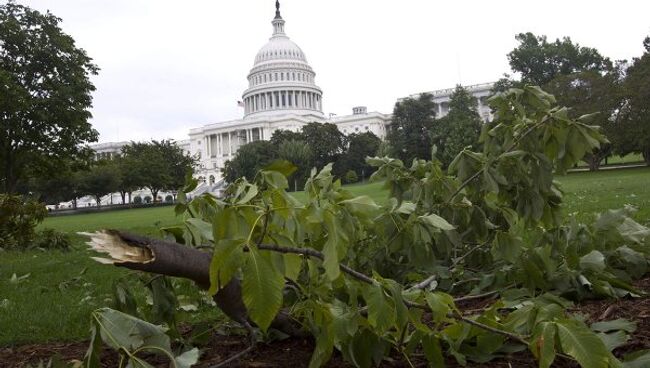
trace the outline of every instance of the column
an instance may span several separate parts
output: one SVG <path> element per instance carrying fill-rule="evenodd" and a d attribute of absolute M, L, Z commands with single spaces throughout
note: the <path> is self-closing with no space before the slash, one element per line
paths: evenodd
<path fill-rule="evenodd" d="M 232 156 L 232 137 L 231 132 L 228 132 L 228 155 L 231 156 Z"/>
<path fill-rule="evenodd" d="M 442 103 L 439 103 L 437 104 L 438 108 L 438 116 L 439 118 L 442 114 Z"/>

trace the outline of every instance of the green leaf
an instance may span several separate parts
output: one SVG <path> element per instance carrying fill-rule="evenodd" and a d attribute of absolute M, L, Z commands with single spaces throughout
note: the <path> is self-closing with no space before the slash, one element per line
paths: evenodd
<path fill-rule="evenodd" d="M 629 333 L 633 333 L 636 330 L 637 326 L 635 322 L 624 319 L 618 319 L 614 320 L 594 323 L 591 326 L 591 330 L 599 332 L 608 332 L 621 330 Z"/>
<path fill-rule="evenodd" d="M 452 230 L 456 228 L 449 223 L 443 218 L 433 213 L 426 216 L 420 216 L 419 218 L 422 222 L 440 230 Z"/>
<path fill-rule="evenodd" d="M 284 275 L 273 267 L 272 263 L 257 250 L 251 246 L 243 268 L 242 297 L 249 313 L 250 318 L 255 322 L 262 331 L 266 331 L 269 326 L 281 308 L 283 300 Z"/>
<path fill-rule="evenodd" d="M 366 287 L 363 292 L 368 308 L 368 322 L 381 333 L 394 326 L 396 321 L 395 310 L 391 308 L 391 304 L 388 300 L 383 289 L 380 285 L 376 284 L 371 286 Z"/>
<path fill-rule="evenodd" d="M 326 274 L 330 281 L 336 280 L 340 275 L 339 252 L 339 247 L 342 240 L 339 236 L 339 230 L 335 219 L 331 213 L 326 212 L 324 218 L 325 225 L 327 229 L 327 238 L 322 251 L 324 255 L 323 266 L 325 269 Z"/>
<path fill-rule="evenodd" d="M 494 257 L 498 259 L 502 259 L 515 264 L 523 250 L 523 243 L 519 238 L 505 232 L 497 231 L 493 241 L 491 252 Z"/>
<path fill-rule="evenodd" d="M 434 334 L 427 334 L 422 337 L 422 347 L 430 367 L 434 367 L 436 368 L 445 366 L 444 359 L 441 348 L 440 341 Z"/>
<path fill-rule="evenodd" d="M 436 292 L 432 293 L 427 293 L 425 299 L 433 314 L 432 317 L 434 321 L 439 322 L 447 319 L 447 316 L 452 309 L 454 304 L 453 298 L 449 295 L 441 292 Z"/>
<path fill-rule="evenodd" d="M 289 279 L 295 281 L 297 280 L 301 270 L 302 270 L 303 261 L 303 257 L 301 255 L 293 254 L 287 254 L 283 255 L 285 267 L 285 276 Z"/>
<path fill-rule="evenodd" d="M 605 258 L 603 254 L 596 250 L 594 250 L 586 255 L 580 258 L 580 265 L 581 269 L 586 270 L 592 271 L 596 273 L 599 273 L 605 270 L 606 267 L 605 262 Z"/>
<path fill-rule="evenodd" d="M 623 362 L 623 368 L 645 368 L 650 367 L 650 350 L 643 350 L 641 351 L 634 352 L 626 355 Z"/>
<path fill-rule="evenodd" d="M 379 208 L 375 202 L 368 196 L 360 196 L 354 198 L 342 201 L 340 203 L 346 206 L 349 211 L 356 215 L 369 216 L 373 215 Z"/>
<path fill-rule="evenodd" d="M 108 308 L 102 308 L 93 312 L 92 317 L 99 327 L 103 342 L 115 350 L 124 349 L 129 351 L 133 351 L 144 346 L 155 347 L 170 352 L 170 338 L 165 334 L 166 329 L 160 326 L 155 325 L 115 310 Z"/>
<path fill-rule="evenodd" d="M 533 329 L 532 337 L 530 341 L 529 348 L 539 363 L 539 368 L 550 368 L 556 356 L 555 343 L 557 328 L 554 322 L 541 322 Z"/>
<path fill-rule="evenodd" d="M 186 220 L 186 225 L 188 229 L 192 234 L 196 245 L 200 245 L 205 243 L 204 239 L 210 242 L 214 240 L 213 229 L 212 225 L 198 218 L 190 218 Z"/>
<path fill-rule="evenodd" d="M 629 336 L 623 331 L 617 331 L 610 333 L 598 333 L 597 336 L 601 339 L 603 343 L 606 347 L 609 352 L 625 344 L 629 340 Z"/>
<path fill-rule="evenodd" d="M 298 169 L 295 165 L 290 162 L 286 160 L 274 160 L 271 164 L 264 168 L 264 170 L 269 171 L 275 171 L 280 173 L 286 177 L 288 177 L 292 174 Z"/>
<path fill-rule="evenodd" d="M 608 368 L 611 355 L 602 341 L 599 337 L 580 322 L 575 320 L 561 320 L 556 323 L 559 340 L 563 352 L 573 357 L 582 367 L 597 368 Z"/>
<path fill-rule="evenodd" d="M 244 262 L 244 258 L 243 247 L 246 240 L 240 239 L 222 240 L 215 245 L 209 271 L 210 275 L 210 287 L 208 291 L 209 295 L 214 295 L 220 290 L 228 284 Z"/>
<path fill-rule="evenodd" d="M 198 348 L 194 348 L 185 352 L 179 356 L 175 357 L 176 368 L 189 368 L 193 365 L 197 363 L 199 358 L 199 352 Z"/>
<path fill-rule="evenodd" d="M 246 193 L 237 203 L 238 204 L 245 204 L 251 201 L 258 193 L 258 189 L 257 185 L 253 184 L 250 184 Z"/>

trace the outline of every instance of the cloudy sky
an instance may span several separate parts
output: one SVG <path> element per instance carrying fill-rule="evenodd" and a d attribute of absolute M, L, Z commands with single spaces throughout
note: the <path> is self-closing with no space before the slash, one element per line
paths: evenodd
<path fill-rule="evenodd" d="M 324 109 L 326 113 L 349 114 L 353 106 L 364 105 L 371 111 L 390 112 L 397 98 L 423 91 L 494 81 L 509 70 L 505 55 L 516 46 L 515 33 L 530 31 L 553 38 L 569 36 L 580 45 L 594 47 L 612 59 L 630 59 L 643 53 L 642 40 L 650 31 L 650 2 L 643 0 L 548 0 L 544 1 L 424 0 L 281 0 L 288 35 L 300 45 L 317 74 L 316 82 L 324 90 Z M 95 61 L 102 71 L 93 79 L 97 90 L 94 95 L 93 124 L 100 133 L 100 141 L 160 139 L 164 138 L 185 139 L 190 128 L 206 124 L 240 118 L 243 112 L 236 104 L 247 85 L 246 77 L 257 51 L 270 37 L 272 29 L 270 22 L 274 15 L 274 0 L 16 0 L 41 11 L 49 10 L 63 20 L 62 27 Z"/>

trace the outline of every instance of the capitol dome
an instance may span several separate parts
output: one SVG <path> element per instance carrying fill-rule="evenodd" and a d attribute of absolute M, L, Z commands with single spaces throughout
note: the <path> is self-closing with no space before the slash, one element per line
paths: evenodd
<path fill-rule="evenodd" d="M 279 1 L 276 1 L 276 15 L 272 22 L 273 28 L 272 38 L 260 49 L 255 58 L 253 67 L 248 75 L 249 87 L 243 94 L 245 117 L 258 117 L 264 115 L 281 115 L 285 114 L 312 115 L 322 117 L 322 91 L 315 83 L 315 73 L 308 63 L 305 55 L 301 48 L 286 35 L 284 31 L 285 21 L 281 18 Z"/>

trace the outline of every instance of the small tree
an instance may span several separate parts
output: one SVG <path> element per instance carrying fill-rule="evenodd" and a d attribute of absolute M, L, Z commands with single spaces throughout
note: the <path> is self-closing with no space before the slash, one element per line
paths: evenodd
<path fill-rule="evenodd" d="M 117 191 L 119 183 L 119 173 L 114 166 L 104 162 L 99 162 L 88 171 L 81 173 L 80 181 L 81 191 L 85 194 L 92 195 L 95 199 L 98 207 L 101 207 L 101 197 L 114 192 Z"/>

